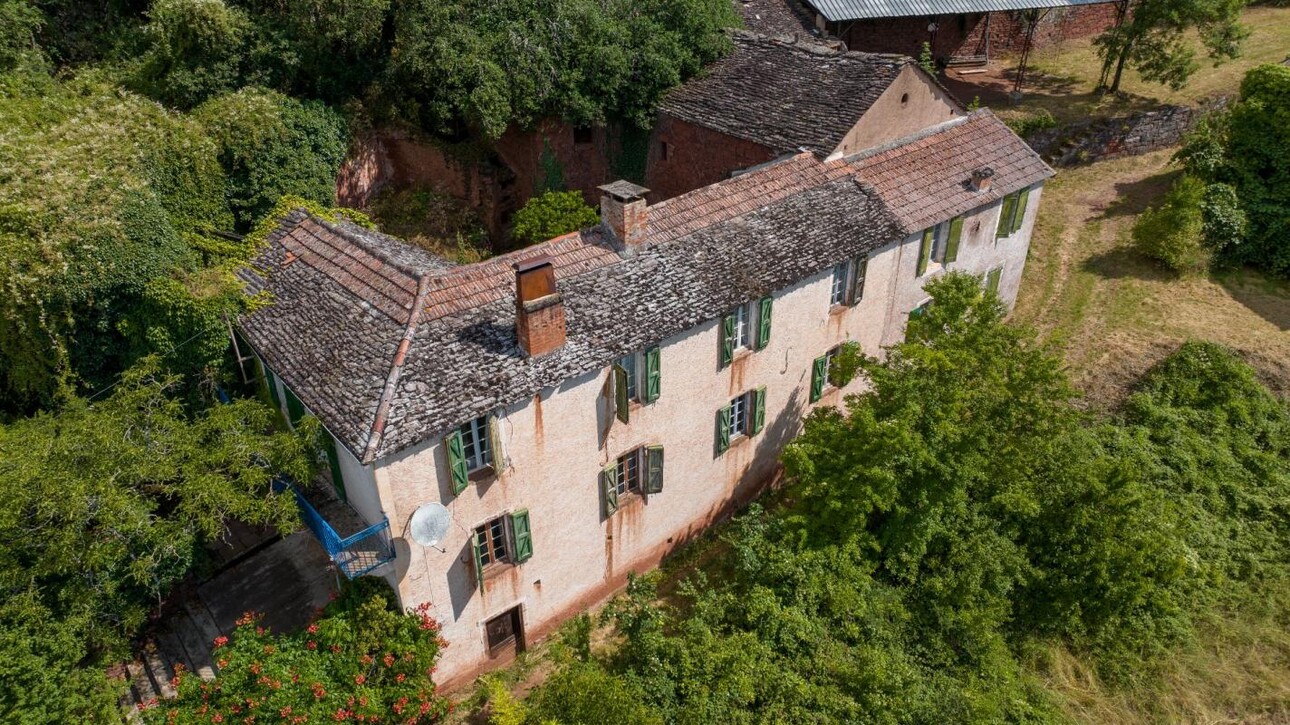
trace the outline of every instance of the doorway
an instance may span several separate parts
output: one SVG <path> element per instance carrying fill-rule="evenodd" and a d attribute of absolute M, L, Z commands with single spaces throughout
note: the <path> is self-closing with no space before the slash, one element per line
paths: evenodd
<path fill-rule="evenodd" d="M 489 657 L 493 658 L 514 656 L 525 649 L 521 608 L 517 606 L 489 620 L 485 624 L 488 653 Z"/>

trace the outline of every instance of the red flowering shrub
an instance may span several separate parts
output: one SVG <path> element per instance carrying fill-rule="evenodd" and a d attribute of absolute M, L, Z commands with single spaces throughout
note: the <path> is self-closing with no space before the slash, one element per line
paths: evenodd
<path fill-rule="evenodd" d="M 175 677 L 178 696 L 142 713 L 146 724 L 197 723 L 434 723 L 449 711 L 447 701 L 438 696 L 431 676 L 444 641 L 439 636 L 439 626 L 424 606 L 413 612 L 397 612 L 389 606 L 390 593 L 365 584 L 357 586 L 327 607 L 322 617 L 299 634 L 275 635 L 260 626 L 258 617 L 249 613 L 240 620 L 232 638 L 221 637 L 214 643 L 219 652 L 219 676 L 209 683 L 187 672 Z"/>

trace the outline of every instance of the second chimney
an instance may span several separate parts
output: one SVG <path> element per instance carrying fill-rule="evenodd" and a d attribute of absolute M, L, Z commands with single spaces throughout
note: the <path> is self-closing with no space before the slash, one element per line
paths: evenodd
<path fill-rule="evenodd" d="M 564 345 L 566 338 L 565 314 L 561 296 L 556 287 L 553 262 L 551 256 L 543 254 L 515 264 L 517 293 L 516 302 L 516 331 L 519 345 L 528 357 L 538 357 L 557 350 Z"/>
<path fill-rule="evenodd" d="M 988 167 L 983 167 L 972 172 L 970 184 L 972 189 L 979 192 L 989 190 L 991 183 L 994 172 L 992 168 Z"/>
<path fill-rule="evenodd" d="M 620 180 L 598 187 L 601 192 L 601 220 L 627 250 L 633 249 L 644 243 L 647 218 L 647 204 L 645 199 L 648 189 L 624 180 Z"/>

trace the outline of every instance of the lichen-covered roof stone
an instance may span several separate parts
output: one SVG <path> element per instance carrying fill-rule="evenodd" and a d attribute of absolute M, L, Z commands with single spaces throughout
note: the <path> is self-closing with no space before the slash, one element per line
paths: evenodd
<path fill-rule="evenodd" d="M 448 267 L 405 255 L 387 238 L 348 225 L 324 223 L 298 212 L 288 215 L 245 277 L 251 290 L 268 290 L 276 302 L 245 317 L 240 323 L 247 339 L 326 427 L 362 461 L 381 459 L 497 408 L 510 405 L 721 315 L 737 304 L 786 287 L 856 255 L 898 241 L 922 225 L 967 211 L 1050 176 L 1052 171 L 993 115 L 983 110 L 865 155 L 824 162 L 808 152 L 648 207 L 645 241 L 628 256 L 602 227 L 591 228 L 475 264 Z M 562 348 L 536 359 L 524 357 L 515 339 L 514 264 L 538 255 L 550 255 L 566 310 L 567 340 Z M 966 186 L 972 168 L 986 165 L 995 169 L 990 192 L 975 192 Z"/>
<path fill-rule="evenodd" d="M 669 92 L 660 102 L 660 111 L 676 118 L 762 145 L 778 153 L 808 149 L 823 157 L 832 153 L 862 116 L 911 60 L 905 56 L 842 51 L 804 38 L 798 41 L 770 38 L 739 32 L 733 34 L 734 50 L 727 56 L 707 67 L 704 74 Z"/>

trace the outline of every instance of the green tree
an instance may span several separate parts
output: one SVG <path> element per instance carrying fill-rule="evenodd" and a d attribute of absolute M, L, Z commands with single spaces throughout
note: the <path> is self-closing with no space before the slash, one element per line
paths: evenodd
<path fill-rule="evenodd" d="M 1202 206 L 1206 193 L 1206 185 L 1199 179 L 1184 174 L 1174 185 L 1157 207 L 1146 210 L 1136 222 L 1132 230 L 1134 243 L 1143 254 L 1160 261 L 1176 272 L 1183 273 L 1203 272 L 1209 267 L 1210 251 L 1206 243 L 1205 224 Z"/>
<path fill-rule="evenodd" d="M 218 638 L 214 655 L 221 672 L 210 684 L 193 675 L 180 675 L 177 697 L 145 710 L 145 723 L 244 721 L 248 716 L 268 721 L 305 722 L 334 721 L 420 723 L 438 722 L 449 710 L 448 702 L 437 695 L 431 675 L 443 645 L 437 622 L 427 614 L 428 605 L 411 612 L 399 612 L 392 604 L 395 596 L 382 581 L 368 579 L 350 585 L 341 599 L 328 605 L 321 617 L 302 632 L 276 635 L 262 628 L 253 614 L 244 615 L 232 636 Z"/>
<path fill-rule="evenodd" d="M 77 713 L 102 710 L 111 691 L 102 680 L 102 668 L 119 656 L 157 602 L 192 568 L 202 543 L 220 536 L 229 518 L 291 530 L 297 522 L 293 500 L 273 493 L 270 482 L 278 473 L 309 481 L 312 468 L 315 427 L 305 426 L 300 433 L 273 433 L 274 411 L 256 401 L 244 400 L 189 414 L 173 396 L 180 382 L 149 359 L 129 371 L 106 398 L 93 402 L 73 397 L 58 413 L 43 413 L 0 427 L 0 599 L 1 645 L 6 666 L 30 667 L 24 676 L 0 678 L 0 712 L 35 721 L 79 720 Z M 63 676 L 82 687 L 57 682 Z"/>
<path fill-rule="evenodd" d="M 1100 35 L 1095 41 L 1099 56 L 1103 61 L 1102 84 L 1109 82 L 1109 92 L 1118 92 L 1124 68 L 1132 65 L 1145 80 L 1166 84 L 1175 91 L 1183 87 L 1199 65 L 1186 37 L 1187 30 L 1196 30 L 1209 56 L 1217 61 L 1238 57 L 1241 45 L 1250 32 L 1239 24 L 1239 14 L 1246 0 L 1123 0 L 1127 6 L 1123 21 Z"/>
<path fill-rule="evenodd" d="M 0 4 L 0 71 L 9 71 L 24 58 L 39 55 L 40 51 L 36 38 L 38 31 L 44 23 L 43 15 L 38 10 L 25 0 L 2 0 Z"/>
<path fill-rule="evenodd" d="M 245 11 L 222 0 L 153 0 L 148 12 L 148 24 L 144 29 L 152 45 L 141 70 L 142 89 L 154 98 L 181 108 L 189 108 L 214 95 L 236 88 L 242 79 L 247 41 L 253 30 L 252 22 Z"/>
<path fill-rule="evenodd" d="M 248 88 L 209 100 L 194 111 L 194 115 L 217 145 L 219 159 L 228 176 L 227 199 L 239 227 L 245 230 L 260 219 L 284 196 L 297 196 L 324 206 L 334 203 L 336 176 L 348 148 L 349 136 L 347 124 L 340 114 L 318 101 L 301 102 L 273 91 Z"/>
<path fill-rule="evenodd" d="M 587 205 L 578 191 L 548 191 L 529 200 L 514 216 L 513 234 L 515 239 L 524 244 L 532 244 L 597 224 L 599 218 L 595 209 Z"/>

